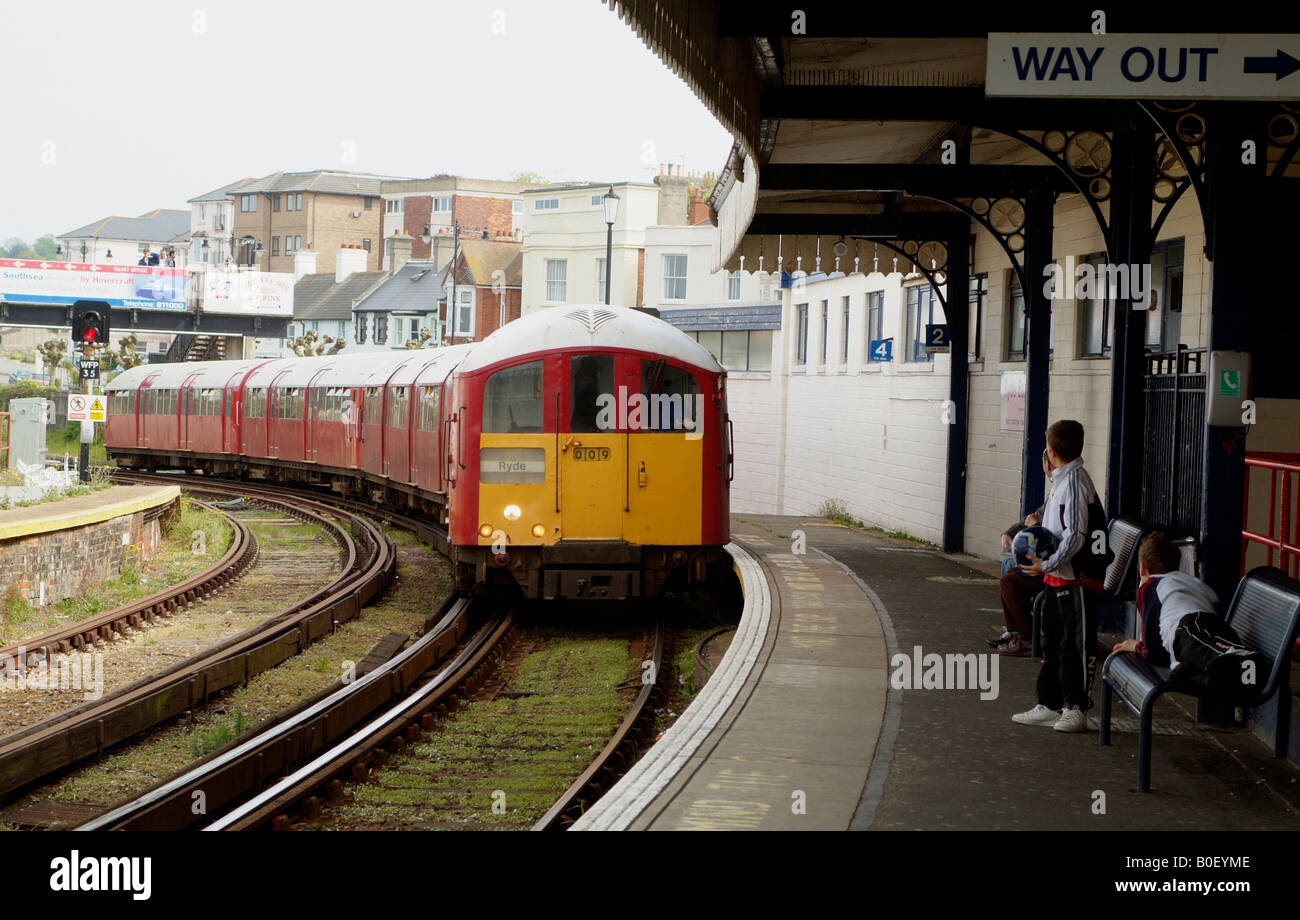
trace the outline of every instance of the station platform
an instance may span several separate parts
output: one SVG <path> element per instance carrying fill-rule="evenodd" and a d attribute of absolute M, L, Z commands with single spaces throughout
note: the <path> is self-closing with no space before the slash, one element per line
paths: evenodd
<path fill-rule="evenodd" d="M 4 540 L 96 524 L 129 514 L 168 505 L 180 496 L 179 486 L 118 485 L 84 495 L 48 501 L 29 506 L 0 510 L 0 540 Z"/>
<path fill-rule="evenodd" d="M 1246 728 L 1203 725 L 1194 720 L 1194 701 L 1169 695 L 1156 708 L 1151 794 L 1136 792 L 1136 718 L 1117 701 L 1110 747 L 1099 747 L 1094 704 L 1088 731 L 1077 735 L 1013 723 L 1010 716 L 1033 706 L 1038 659 L 998 656 L 983 640 L 1002 631 L 996 564 L 809 518 L 739 515 L 733 517 L 733 539 L 753 559 L 736 563 L 762 578 L 770 597 L 768 610 L 747 608 L 732 649 L 697 701 L 629 773 L 575 825 L 574 829 L 739 829 L 760 830 L 927 829 L 1228 830 L 1300 829 L 1300 772 Z M 890 685 L 897 664 L 932 653 L 982 656 L 981 684 L 960 689 Z M 795 531 L 806 537 L 806 554 L 791 553 Z"/>

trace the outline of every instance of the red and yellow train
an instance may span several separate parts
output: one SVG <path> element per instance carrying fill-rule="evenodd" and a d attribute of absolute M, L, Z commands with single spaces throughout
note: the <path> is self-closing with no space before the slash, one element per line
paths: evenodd
<path fill-rule="evenodd" d="M 725 372 L 708 351 L 674 327 L 643 311 L 619 308 L 571 307 L 543 310 L 507 324 L 479 343 L 435 349 L 303 358 L 146 365 L 124 372 L 107 385 L 106 446 L 122 468 L 177 469 L 318 485 L 407 513 L 425 514 L 446 524 L 458 590 L 512 581 L 527 597 L 613 599 L 657 595 L 668 585 L 702 582 L 729 540 L 728 506 L 732 459 Z"/>

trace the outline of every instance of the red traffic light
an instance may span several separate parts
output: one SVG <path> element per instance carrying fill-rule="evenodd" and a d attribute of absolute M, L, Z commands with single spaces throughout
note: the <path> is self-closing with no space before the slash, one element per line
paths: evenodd
<path fill-rule="evenodd" d="M 93 343 L 96 339 L 98 335 L 98 330 L 92 326 L 88 326 L 83 332 L 82 338 L 85 343 Z"/>

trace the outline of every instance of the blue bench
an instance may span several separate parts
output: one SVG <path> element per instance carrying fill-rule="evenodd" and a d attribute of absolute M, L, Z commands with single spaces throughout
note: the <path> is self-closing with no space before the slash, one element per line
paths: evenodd
<path fill-rule="evenodd" d="M 1138 548 L 1143 538 L 1152 529 L 1143 522 L 1135 518 L 1120 516 L 1110 521 L 1107 534 L 1108 544 L 1114 554 L 1114 558 L 1106 571 L 1101 602 L 1103 606 L 1127 601 L 1135 596 Z M 1034 657 L 1041 657 L 1041 615 L 1047 593 L 1041 592 L 1033 601 L 1031 651 Z"/>
<path fill-rule="evenodd" d="M 1246 646 L 1271 658 L 1273 668 L 1254 695 L 1234 704 L 1254 708 L 1278 693 L 1274 754 L 1286 757 L 1291 703 L 1290 660 L 1300 623 L 1300 583 L 1273 567 L 1263 566 L 1251 570 L 1238 585 L 1225 619 Z M 1157 698 L 1170 691 L 1206 698 L 1219 698 L 1205 688 L 1170 678 L 1168 667 L 1154 667 L 1133 652 L 1110 654 L 1103 667 L 1099 724 L 1099 744 L 1109 746 L 1112 693 L 1116 694 L 1139 716 L 1138 791 L 1150 792 L 1152 713 Z"/>

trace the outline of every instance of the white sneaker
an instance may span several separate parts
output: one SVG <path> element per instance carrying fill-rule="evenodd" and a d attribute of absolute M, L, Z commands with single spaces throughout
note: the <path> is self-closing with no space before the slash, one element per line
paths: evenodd
<path fill-rule="evenodd" d="M 1053 726 L 1056 731 L 1067 732 L 1084 732 L 1087 728 L 1087 719 L 1085 713 L 1079 709 L 1066 708 L 1062 712 L 1060 718 Z"/>
<path fill-rule="evenodd" d="M 1013 721 L 1022 724 L 1049 726 L 1058 724 L 1062 717 L 1061 712 L 1049 708 L 1041 704 L 1038 704 L 1030 710 L 1012 715 Z"/>

